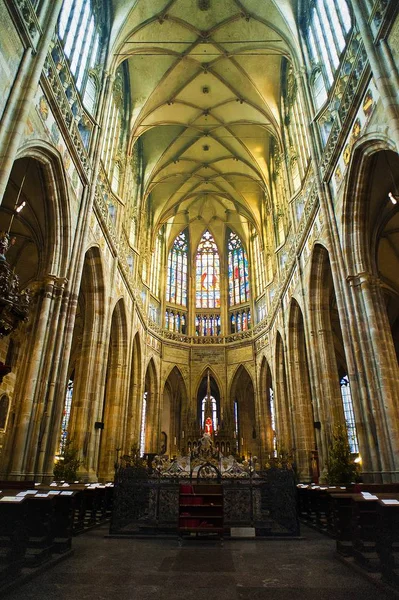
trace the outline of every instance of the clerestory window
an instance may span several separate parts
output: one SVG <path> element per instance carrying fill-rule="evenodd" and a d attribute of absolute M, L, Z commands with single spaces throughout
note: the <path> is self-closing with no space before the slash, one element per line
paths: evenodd
<path fill-rule="evenodd" d="M 352 26 L 352 20 L 346 0 L 313 0 L 310 4 L 308 11 L 309 17 L 306 22 L 305 31 L 310 58 L 314 71 L 312 82 L 316 109 L 320 108 L 327 98 L 327 93 L 333 82 L 335 75 L 340 63 L 342 53 L 345 48 L 348 34 Z"/>
<path fill-rule="evenodd" d="M 104 17 L 105 13 L 103 5 L 96 0 L 64 0 L 58 23 L 58 35 L 63 45 L 65 54 L 69 62 L 70 68 L 77 87 L 82 96 L 86 109 L 92 113 L 95 109 L 98 92 L 97 80 L 93 72 L 100 63 L 102 34 L 104 27 Z"/>

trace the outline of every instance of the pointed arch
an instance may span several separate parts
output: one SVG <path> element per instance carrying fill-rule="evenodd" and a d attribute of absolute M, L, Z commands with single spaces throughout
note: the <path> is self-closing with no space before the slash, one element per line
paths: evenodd
<path fill-rule="evenodd" d="M 249 301 L 249 294 L 250 290 L 247 252 L 241 239 L 233 230 L 227 228 L 228 273 L 228 278 L 229 300 L 230 306 L 246 303 Z"/>
<path fill-rule="evenodd" d="M 102 420 L 102 375 L 104 367 L 104 354 L 105 284 L 104 271 L 101 254 L 98 246 L 90 246 L 85 253 L 75 316 L 68 364 L 62 397 L 58 403 L 50 442 L 53 457 L 59 452 L 61 425 L 67 402 L 71 402 L 67 436 L 72 440 L 75 447 L 79 449 L 79 457 L 82 462 L 79 472 L 82 477 L 93 480 L 97 477 L 98 467 L 99 431 L 94 431 L 94 423 Z M 73 380 L 73 390 L 69 387 Z M 72 398 L 68 397 L 72 390 Z"/>
<path fill-rule="evenodd" d="M 26 206 L 15 223 L 27 228 L 30 237 L 38 249 L 39 269 L 38 274 L 42 276 L 48 273 L 53 273 L 60 277 L 66 277 L 71 249 L 71 234 L 72 230 L 70 200 L 64 165 L 60 153 L 50 144 L 42 140 L 32 140 L 20 149 L 17 155 L 3 199 L 0 211 L 0 216 L 3 211 L 9 214 L 14 205 L 14 201 L 12 187 L 21 185 L 24 175 L 26 176 L 22 190 L 21 199 L 26 200 Z M 30 247 L 28 254 L 30 263 L 32 249 Z M 21 255 L 20 259 L 23 263 L 26 258 Z M 10 203 L 6 200 L 10 195 Z"/>
<path fill-rule="evenodd" d="M 197 309 L 206 308 L 220 308 L 220 257 L 218 248 L 214 238 L 208 228 L 203 234 L 197 247 L 195 263 L 196 265 L 196 282 L 195 305 Z"/>
<path fill-rule="evenodd" d="M 168 376 L 165 381 L 162 397 L 161 418 L 161 447 L 160 452 L 172 455 L 178 451 L 182 452 L 185 446 L 185 435 L 183 427 L 183 423 L 186 421 L 185 417 L 188 401 L 186 385 L 182 373 L 176 365 L 171 368 Z"/>
<path fill-rule="evenodd" d="M 166 301 L 186 307 L 187 306 L 188 270 L 189 242 L 187 227 L 177 235 L 169 251 L 168 257 L 166 281 Z"/>
<path fill-rule="evenodd" d="M 317 447 L 316 443 L 314 423 L 316 419 L 314 419 L 308 356 L 303 313 L 296 299 L 292 298 L 289 309 L 287 345 L 288 349 L 288 359 L 289 373 L 291 380 L 291 387 L 295 392 L 295 400 L 292 404 L 292 416 L 294 443 L 296 454 L 298 469 L 302 481 L 318 480 L 318 473 L 312 473 L 312 467 L 316 466 L 317 454 Z"/>
<path fill-rule="evenodd" d="M 141 454 L 150 454 L 159 452 L 159 403 L 158 378 L 155 363 L 152 356 L 147 365 L 144 381 L 144 388 L 141 403 L 141 419 L 140 442 Z"/>
<path fill-rule="evenodd" d="M 104 480 L 113 478 L 113 468 L 115 460 L 115 449 L 124 447 L 124 421 L 127 391 L 128 387 L 127 369 L 128 361 L 128 330 L 126 310 L 124 299 L 120 299 L 116 304 L 112 314 L 108 350 L 103 409 L 103 418 L 104 428 L 102 432 L 99 477 Z"/>
<path fill-rule="evenodd" d="M 277 453 L 277 427 L 275 410 L 274 391 L 274 387 L 271 366 L 264 355 L 261 363 L 259 388 L 260 392 L 260 406 L 261 422 L 260 431 L 262 443 L 268 456 L 275 456 Z"/>
<path fill-rule="evenodd" d="M 139 446 L 140 436 L 140 426 L 141 402 L 142 394 L 141 390 L 142 382 L 142 355 L 140 335 L 137 331 L 133 338 L 132 349 L 132 355 L 130 373 L 130 381 L 128 398 L 127 402 L 126 423 L 126 441 L 125 439 L 126 452 L 129 454 L 133 446 Z"/>
<path fill-rule="evenodd" d="M 241 364 L 237 368 L 232 379 L 230 389 L 230 400 L 231 410 L 235 424 L 236 435 L 238 432 L 238 439 L 237 450 L 240 456 L 247 456 L 251 453 L 254 457 L 259 455 L 260 444 L 258 439 L 259 433 L 257 425 L 257 419 L 255 403 L 255 393 L 253 381 L 251 376 L 245 365 Z"/>
<path fill-rule="evenodd" d="M 278 436 L 278 449 L 290 453 L 293 447 L 292 442 L 292 424 L 288 383 L 286 365 L 286 350 L 281 333 L 278 330 L 275 345 L 275 405 Z"/>

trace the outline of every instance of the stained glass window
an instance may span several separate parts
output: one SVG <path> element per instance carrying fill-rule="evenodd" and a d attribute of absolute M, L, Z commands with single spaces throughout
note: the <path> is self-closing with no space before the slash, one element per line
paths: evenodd
<path fill-rule="evenodd" d="M 166 301 L 183 306 L 187 306 L 188 268 L 188 241 L 186 232 L 183 231 L 177 236 L 169 253 L 168 262 L 167 280 L 166 285 Z"/>
<path fill-rule="evenodd" d="M 230 305 L 234 305 L 243 303 L 249 301 L 249 289 L 248 266 L 248 262 L 246 253 L 241 241 L 237 234 L 230 232 L 228 240 L 228 267 L 229 295 Z"/>
<path fill-rule="evenodd" d="M 99 56 L 101 29 L 103 25 L 101 22 L 101 11 L 95 9 L 93 0 L 64 0 L 59 19 L 58 29 L 58 33 L 63 43 L 65 53 L 70 62 L 71 71 L 75 78 L 77 87 L 83 93 L 86 83 L 89 69 L 92 69 L 98 62 Z M 94 104 L 90 108 L 94 109 Z"/>
<path fill-rule="evenodd" d="M 176 332 L 184 334 L 186 333 L 186 314 L 177 312 L 167 309 L 165 313 L 165 327 L 167 330 Z"/>
<path fill-rule="evenodd" d="M 210 396 L 211 409 L 212 415 L 212 419 L 213 431 L 217 433 L 217 406 L 216 399 L 212 396 Z M 202 401 L 201 422 L 202 429 L 204 429 L 205 423 L 205 413 L 206 409 L 207 397 L 204 397 Z"/>
<path fill-rule="evenodd" d="M 143 395 L 142 410 L 141 422 L 140 443 L 140 456 L 143 457 L 144 455 L 145 449 L 146 427 L 146 423 L 147 401 L 147 397 L 148 393 L 146 390 Z"/>
<path fill-rule="evenodd" d="M 265 270 L 264 253 L 260 246 L 259 240 L 259 236 L 255 233 L 252 238 L 253 246 L 253 255 L 255 267 L 256 294 L 259 296 L 264 292 L 265 286 Z"/>
<path fill-rule="evenodd" d="M 64 449 L 67 440 L 69 423 L 72 403 L 72 400 L 74 383 L 71 378 L 68 383 L 64 405 L 64 409 L 62 418 L 61 431 L 61 436 L 59 450 L 60 455 Z"/>
<path fill-rule="evenodd" d="M 308 13 L 310 17 L 308 24 L 307 33 L 308 45 L 310 57 L 314 65 L 317 65 L 324 80 L 324 87 L 319 76 L 314 81 L 314 87 L 315 89 L 317 79 L 317 90 L 314 89 L 316 99 L 316 108 L 320 108 L 322 100 L 328 98 L 325 92 L 332 84 L 334 79 L 334 75 L 340 64 L 340 56 L 346 45 L 346 37 L 352 26 L 350 14 L 346 0 L 314 0 Z"/>
<path fill-rule="evenodd" d="M 202 315 L 197 314 L 195 320 L 195 330 L 197 336 L 219 336 L 221 332 L 221 322 L 219 314 L 215 315 L 208 314 Z"/>
<path fill-rule="evenodd" d="M 244 309 L 246 310 L 241 310 L 233 312 L 230 316 L 230 328 L 232 333 L 237 333 L 242 331 L 246 331 L 251 328 L 251 314 L 250 309 Z"/>
<path fill-rule="evenodd" d="M 341 394 L 343 403 L 344 413 L 348 437 L 348 441 L 351 453 L 358 453 L 359 450 L 356 427 L 353 405 L 350 387 L 349 379 L 346 374 L 340 381 L 341 390 Z"/>
<path fill-rule="evenodd" d="M 272 447 L 273 457 L 277 457 L 277 442 L 276 425 L 276 421 L 274 401 L 274 391 L 270 386 L 269 391 L 269 400 L 270 414 L 272 434 Z"/>
<path fill-rule="evenodd" d="M 220 308 L 220 261 L 217 246 L 211 233 L 207 230 L 202 237 L 197 250 L 196 259 L 196 308 Z"/>
<path fill-rule="evenodd" d="M 160 274 L 162 259 L 163 238 L 162 231 L 157 235 L 155 243 L 155 248 L 152 255 L 151 273 L 150 280 L 150 288 L 152 293 L 159 299 L 160 285 Z"/>

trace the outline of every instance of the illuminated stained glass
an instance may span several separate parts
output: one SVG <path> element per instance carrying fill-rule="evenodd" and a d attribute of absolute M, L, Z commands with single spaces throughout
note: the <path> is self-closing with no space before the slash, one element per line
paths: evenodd
<path fill-rule="evenodd" d="M 231 306 L 247 302 L 249 298 L 248 262 L 246 253 L 241 241 L 237 234 L 230 232 L 228 240 L 228 268 L 229 290 L 229 300 Z"/>
<path fill-rule="evenodd" d="M 196 308 L 220 308 L 220 261 L 217 247 L 213 237 L 209 231 L 205 231 L 199 244 L 196 256 Z M 204 327 L 207 328 L 205 323 Z"/>
<path fill-rule="evenodd" d="M 166 301 L 183 306 L 187 306 L 187 275 L 188 271 L 187 267 L 188 261 L 188 242 L 186 232 L 181 232 L 176 238 L 172 247 L 169 253 L 166 289 Z"/>
<path fill-rule="evenodd" d="M 213 315 L 196 315 L 195 320 L 195 330 L 197 336 L 219 336 L 221 332 L 221 326 L 220 315 Z"/>

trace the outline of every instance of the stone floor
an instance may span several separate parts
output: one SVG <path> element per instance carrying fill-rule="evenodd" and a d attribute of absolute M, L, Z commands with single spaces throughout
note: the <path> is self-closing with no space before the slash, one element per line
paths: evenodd
<path fill-rule="evenodd" d="M 105 528 L 94 530 L 73 540 L 75 551 L 74 555 L 5 596 L 9 600 L 106 600 L 110 599 L 127 600 L 159 599 L 164 600 L 351 600 L 387 600 L 397 596 L 386 593 L 342 563 L 334 557 L 334 541 L 302 526 L 303 540 L 259 541 L 226 541 L 222 549 L 216 542 L 187 540 L 180 549 L 176 540 L 152 539 L 109 539 L 102 537 L 108 532 Z"/>

